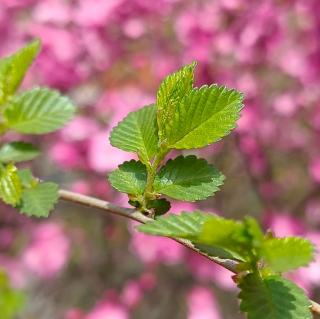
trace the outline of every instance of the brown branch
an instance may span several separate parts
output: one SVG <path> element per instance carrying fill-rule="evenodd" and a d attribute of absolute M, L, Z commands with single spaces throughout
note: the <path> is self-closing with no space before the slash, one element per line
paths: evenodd
<path fill-rule="evenodd" d="M 140 212 L 133 209 L 121 207 L 99 199 L 92 197 L 72 192 L 65 190 L 60 190 L 59 193 L 61 199 L 70 202 L 93 208 L 99 209 L 109 213 L 124 217 L 131 219 L 140 223 L 145 223 L 152 220 L 152 219 L 144 215 Z M 209 256 L 202 252 L 197 249 L 190 241 L 182 239 L 177 239 L 171 238 L 189 249 L 203 256 L 213 262 L 227 269 L 236 274 L 237 272 L 237 267 L 238 263 L 236 261 L 229 259 L 222 259 L 217 257 Z M 310 301 L 311 303 L 310 309 L 316 314 L 320 314 L 320 305 L 314 301 Z"/>

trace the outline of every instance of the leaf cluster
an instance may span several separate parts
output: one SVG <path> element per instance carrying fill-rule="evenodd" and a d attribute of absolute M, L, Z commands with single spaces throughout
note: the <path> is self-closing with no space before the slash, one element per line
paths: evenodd
<path fill-rule="evenodd" d="M 243 105 L 243 96 L 239 91 L 216 85 L 194 87 L 194 72 L 196 64 L 192 63 L 167 76 L 159 86 L 155 102 L 127 115 L 111 132 L 110 141 L 112 145 L 125 151 L 135 153 L 139 160 L 131 160 L 123 163 L 109 175 L 109 181 L 116 190 L 128 194 L 130 204 L 154 219 L 138 228 L 141 232 L 191 241 L 196 249 L 209 256 L 237 261 L 238 267 L 234 280 L 239 288 L 240 309 L 251 319 L 311 319 L 308 299 L 303 291 L 292 282 L 282 277 L 283 273 L 308 265 L 313 259 L 314 247 L 308 240 L 297 237 L 277 238 L 269 232 L 264 233 L 256 221 L 248 217 L 241 222 L 198 211 L 192 212 L 183 212 L 179 215 L 160 216 L 171 210 L 168 198 L 191 202 L 205 199 L 213 195 L 223 183 L 225 177 L 212 165 L 195 155 L 179 156 L 164 161 L 172 150 L 187 150 L 201 148 L 213 143 L 228 135 L 235 126 Z M 40 50 L 40 41 L 33 41 L 13 55 L 0 60 L 0 136 L 12 131 L 23 134 L 47 134 L 60 128 L 72 118 L 75 108 L 68 98 L 49 88 L 36 88 L 22 92 L 18 91 L 26 73 Z M 37 147 L 26 141 L 14 140 L 0 146 L 0 199 L 7 204 L 17 208 L 27 216 L 47 217 L 58 199 L 58 185 L 48 182 L 40 182 L 29 169 L 21 169 L 15 164 L 35 159 L 40 153 Z M 11 290 L 5 277 L 0 272 L 0 306 L 5 319 L 14 316 L 13 309 L 18 308 L 21 301 L 20 295 Z"/>
<path fill-rule="evenodd" d="M 38 135 L 53 132 L 65 125 L 73 116 L 75 110 L 74 106 L 68 98 L 61 95 L 57 91 L 42 87 L 35 88 L 20 92 L 18 90 L 26 74 L 39 52 L 40 48 L 40 42 L 36 40 L 30 43 L 14 54 L 0 60 L 0 136 L 5 135 L 8 131 L 12 131 L 27 135 L 34 134 Z M 13 140 L 0 146 L 0 197 L 5 203 L 17 208 L 23 213 L 29 216 L 46 217 L 58 199 L 58 187 L 53 183 L 41 183 L 33 177 L 29 170 L 19 170 L 15 164 L 31 160 L 37 157 L 40 153 L 39 149 L 34 145 L 28 142 L 19 140 Z"/>
<path fill-rule="evenodd" d="M 274 237 L 270 232 L 264 233 L 256 221 L 248 216 L 243 222 L 230 219 L 226 219 L 216 215 L 196 211 L 194 212 L 183 212 L 179 215 L 160 216 L 156 219 L 138 227 L 139 231 L 149 234 L 190 240 L 196 248 L 208 255 L 224 259 L 232 259 L 238 261 L 238 274 L 234 278 L 241 291 L 239 295 L 241 302 L 240 306 L 250 319 L 267 318 L 279 318 L 286 319 L 311 318 L 308 299 L 303 291 L 293 283 L 282 277 L 282 273 L 306 266 L 313 260 L 314 252 L 314 246 L 308 240 L 298 237 L 286 237 L 282 238 Z"/>
<path fill-rule="evenodd" d="M 157 92 L 156 102 L 131 113 L 112 130 L 110 141 L 113 146 L 128 152 L 132 152 L 137 154 L 139 161 L 133 160 L 123 163 L 109 175 L 109 180 L 114 188 L 129 195 L 129 203 L 151 216 L 163 214 L 170 206 L 165 196 L 173 199 L 192 202 L 205 199 L 214 194 L 223 183 L 224 177 L 218 170 L 204 159 L 200 159 L 193 155 L 177 157 L 169 160 L 163 165 L 162 163 L 170 151 L 201 148 L 219 140 L 230 132 L 236 125 L 242 106 L 242 94 L 235 90 L 216 85 L 198 87 L 193 87 L 195 63 L 191 63 L 165 78 Z"/>
<path fill-rule="evenodd" d="M 221 259 L 231 259 L 237 262 L 238 268 L 234 279 L 240 289 L 240 309 L 247 314 L 248 319 L 286 319 L 311 318 L 308 299 L 303 291 L 293 283 L 282 277 L 283 273 L 308 265 L 313 258 L 314 247 L 308 240 L 297 237 L 276 238 L 270 232 L 264 233 L 257 222 L 252 218 L 247 218 L 242 222 L 198 211 L 192 212 L 183 212 L 179 215 L 158 216 L 170 210 L 170 204 L 166 198 L 188 201 L 203 200 L 214 194 L 223 183 L 224 177 L 216 168 L 203 159 L 199 159 L 195 155 L 181 156 L 170 159 L 163 165 L 163 161 L 170 151 L 201 148 L 217 141 L 228 134 L 235 126 L 242 107 L 242 93 L 219 85 L 193 87 L 195 62 L 168 76 L 160 85 L 157 94 L 156 102 L 130 114 L 113 129 L 110 139 L 112 145 L 125 151 L 135 153 L 139 159 L 125 162 L 109 175 L 109 180 L 113 187 L 129 196 L 129 203 L 144 213 L 156 219 L 138 227 L 139 231 L 149 234 L 190 240 L 196 249 L 207 255 Z"/>

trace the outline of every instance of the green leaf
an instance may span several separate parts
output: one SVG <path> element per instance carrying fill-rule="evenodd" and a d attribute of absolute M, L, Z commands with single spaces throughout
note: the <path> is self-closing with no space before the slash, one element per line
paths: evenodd
<path fill-rule="evenodd" d="M 224 177 L 217 169 L 210 165 L 203 159 L 197 159 L 195 155 L 191 155 L 186 157 L 180 156 L 173 160 L 169 160 L 161 169 L 156 178 L 154 184 L 154 188 L 156 192 L 169 196 L 175 199 L 187 201 L 193 201 L 206 199 L 219 189 L 219 186 L 223 184 Z"/>
<path fill-rule="evenodd" d="M 202 226 L 204 222 L 210 215 L 198 211 L 193 212 L 183 212 L 179 215 L 175 215 L 173 214 L 165 216 L 158 217 L 157 219 L 144 224 L 137 227 L 139 231 L 153 235 L 166 236 L 164 237 L 183 238 L 191 240 L 196 237 L 201 230 Z"/>
<path fill-rule="evenodd" d="M 114 188 L 121 192 L 133 195 L 142 195 L 146 186 L 147 175 L 147 171 L 145 165 L 139 161 L 132 160 L 123 163 L 117 167 L 119 168 L 109 174 L 109 178 L 108 176 L 109 181 Z"/>
<path fill-rule="evenodd" d="M 170 210 L 171 206 L 170 202 L 165 199 L 166 198 L 160 198 L 162 199 L 150 200 L 149 199 L 148 204 L 147 207 L 149 209 L 153 209 L 155 213 L 155 216 L 159 216 L 164 214 L 168 212 Z"/>
<path fill-rule="evenodd" d="M 268 265 L 273 271 L 278 272 L 284 272 L 308 265 L 312 261 L 314 253 L 314 247 L 311 242 L 303 238 L 295 237 L 287 237 L 283 238 L 272 238 L 266 239 L 262 247 L 261 253 Z"/>
<path fill-rule="evenodd" d="M 20 85 L 27 71 L 31 65 L 38 53 L 40 49 L 40 42 L 37 40 L 31 42 L 26 46 L 20 50 L 16 53 L 10 56 L 0 60 L 0 104 L 3 104 L 9 97 L 13 95 Z"/>
<path fill-rule="evenodd" d="M 223 217 L 211 215 L 204 223 L 201 231 L 195 240 L 194 239 L 195 243 L 209 245 L 215 247 L 219 247 L 229 251 L 229 252 L 238 256 L 238 258 L 245 259 L 248 257 L 248 253 L 250 253 L 251 242 L 251 238 L 248 238 L 245 227 L 243 223 L 235 220 L 222 218 Z"/>
<path fill-rule="evenodd" d="M 0 162 L 6 163 L 11 162 L 18 162 L 27 161 L 33 159 L 39 155 L 40 153 L 39 149 L 32 145 L 32 144 L 24 142 L 16 141 L 17 142 L 13 142 L 3 145 L 0 149 Z"/>
<path fill-rule="evenodd" d="M 158 141 L 156 113 L 156 105 L 150 105 L 131 113 L 112 130 L 110 137 L 110 141 L 113 146 L 129 152 L 134 152 L 138 154 L 141 161 L 146 164 L 150 161 L 157 152 L 158 148 Z"/>
<path fill-rule="evenodd" d="M 75 107 L 67 97 L 62 96 L 56 91 L 45 88 L 37 88 L 25 92 L 13 98 L 5 109 L 4 116 L 8 126 L 13 129 L 21 133 L 28 134 L 42 134 L 54 131 L 60 128 L 68 122 L 74 116 Z"/>
<path fill-rule="evenodd" d="M 257 221 L 254 218 L 250 217 L 245 217 L 244 222 L 243 221 L 246 231 L 253 241 L 255 241 L 260 244 L 264 239 L 264 233 L 263 233 L 261 228 Z"/>
<path fill-rule="evenodd" d="M 0 303 L 1 315 L 1 319 L 11 319 L 16 318 L 16 316 L 20 310 L 21 310 L 24 303 L 24 297 L 22 293 L 12 288 L 9 282 L 8 278 L 4 272 L 0 271 Z"/>
<path fill-rule="evenodd" d="M 38 184 L 38 180 L 37 179 L 33 177 L 32 172 L 28 169 L 19 169 L 18 171 L 18 175 L 20 179 L 21 183 L 24 189 L 25 188 L 30 188 L 35 186 Z"/>
<path fill-rule="evenodd" d="M 193 85 L 194 75 L 194 71 L 196 64 L 195 62 L 185 66 L 176 72 L 167 76 L 161 84 L 158 90 L 157 95 L 157 117 L 159 128 L 159 137 L 161 141 L 165 141 L 171 130 L 174 124 L 177 107 L 180 102 L 186 94 L 191 91 Z"/>
<path fill-rule="evenodd" d="M 58 185 L 48 182 L 46 182 L 37 184 L 34 188 L 25 189 L 22 194 L 22 202 L 20 208 L 19 206 L 21 212 L 29 216 L 44 217 L 48 217 L 49 213 L 54 207 L 57 202 L 59 197 L 58 190 Z"/>
<path fill-rule="evenodd" d="M 5 166 L 0 165 L 0 198 L 6 203 L 14 206 L 18 204 L 20 202 L 22 190 L 22 186 L 17 172 L 17 168 L 12 164 L 7 164 L 9 165 Z"/>
<path fill-rule="evenodd" d="M 175 149 L 183 149 L 200 148 L 217 141 L 229 133 L 236 126 L 236 122 L 239 118 L 242 107 L 243 97 L 241 93 L 235 90 L 230 90 L 223 86 L 212 85 L 191 90 L 178 105 L 171 125 L 166 134 L 167 142 L 167 147 Z"/>
<path fill-rule="evenodd" d="M 194 243 L 195 248 L 209 256 L 213 257 L 217 257 L 221 259 L 232 259 L 242 261 L 243 259 L 238 255 L 225 249 L 216 246 L 200 244 Z"/>
<path fill-rule="evenodd" d="M 239 286 L 241 290 L 239 297 L 241 300 L 240 309 L 247 314 L 247 319 L 311 319 L 312 315 L 309 309 L 310 303 L 303 290 L 288 280 L 284 279 L 279 276 L 270 276 L 263 279 L 255 274 L 250 274 L 243 278 Z"/>

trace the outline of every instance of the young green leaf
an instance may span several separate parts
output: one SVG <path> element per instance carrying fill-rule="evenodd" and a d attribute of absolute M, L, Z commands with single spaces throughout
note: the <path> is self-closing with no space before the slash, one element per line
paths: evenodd
<path fill-rule="evenodd" d="M 199 244 L 203 244 L 215 247 L 219 247 L 224 249 L 235 255 L 239 258 L 246 259 L 248 256 L 249 249 L 251 246 L 251 238 L 248 238 L 247 233 L 246 235 L 245 227 L 243 223 L 235 220 L 222 218 L 222 217 L 213 215 L 204 222 L 202 229 L 198 236 L 194 241 L 195 243 Z"/>
<path fill-rule="evenodd" d="M 40 183 L 33 187 L 34 188 L 25 189 L 22 194 L 22 199 L 20 207 L 19 207 L 21 212 L 29 216 L 44 217 L 48 217 L 49 213 L 54 207 L 58 200 L 59 196 L 58 191 L 58 187 L 55 183 L 45 182 L 44 183 Z"/>
<path fill-rule="evenodd" d="M 6 203 L 14 206 L 18 204 L 20 202 L 22 190 L 22 186 L 17 172 L 17 168 L 12 164 L 8 164 L 7 166 L 2 166 L 0 163 L 0 198 Z"/>
<path fill-rule="evenodd" d="M 310 303 L 303 290 L 295 285 L 295 284 L 279 276 L 269 276 L 265 278 L 261 278 L 256 274 L 249 274 L 242 279 L 239 285 L 241 290 L 239 297 L 241 301 L 240 308 L 243 312 L 247 313 L 247 319 L 311 319 L 312 315 L 309 309 Z"/>
<path fill-rule="evenodd" d="M 254 218 L 250 217 L 245 217 L 244 221 L 243 222 L 247 236 L 251 238 L 253 247 L 254 246 L 260 246 L 264 239 L 264 233 L 263 233 L 261 228 L 257 221 Z"/>
<path fill-rule="evenodd" d="M 217 141 L 229 133 L 236 126 L 236 122 L 240 116 L 240 112 L 243 106 L 243 97 L 241 93 L 235 90 L 230 90 L 223 86 L 211 85 L 191 90 L 178 105 L 170 127 L 166 132 L 167 146 L 174 149 L 183 149 L 200 148 Z"/>
<path fill-rule="evenodd" d="M 35 178 L 33 177 L 32 172 L 28 169 L 19 169 L 18 171 L 18 175 L 20 179 L 21 185 L 22 183 L 23 188 L 30 188 L 36 186 L 36 183 L 37 185 L 39 181 Z"/>
<path fill-rule="evenodd" d="M 40 49 L 40 42 L 37 40 L 31 42 L 26 46 L 14 54 L 8 57 L 4 58 L 0 60 L 0 104 L 2 104 L 6 101 L 8 97 L 12 96 L 16 91 L 20 85 L 27 71 L 31 65 L 38 53 Z"/>
<path fill-rule="evenodd" d="M 206 160 L 197 158 L 193 154 L 186 157 L 180 156 L 173 160 L 169 160 L 161 169 L 156 178 L 154 184 L 154 190 L 159 193 L 164 194 L 178 200 L 191 201 L 202 200 L 207 198 L 217 191 L 224 181 L 224 176 L 215 168 L 207 163 Z"/>
<path fill-rule="evenodd" d="M 149 209 L 153 209 L 155 213 L 155 216 L 159 216 L 164 214 L 168 212 L 170 210 L 171 206 L 170 202 L 168 201 L 164 198 L 159 198 L 161 199 L 150 200 L 148 201 L 147 208 Z"/>
<path fill-rule="evenodd" d="M 54 131 L 60 128 L 70 120 L 74 116 L 75 107 L 67 97 L 62 96 L 56 91 L 45 88 L 37 88 L 23 93 L 12 99 L 5 110 L 4 117 L 8 126 L 17 131 L 24 134 L 42 134 Z"/>
<path fill-rule="evenodd" d="M 266 239 L 262 247 L 261 253 L 268 265 L 273 271 L 278 272 L 284 272 L 299 268 L 300 267 L 306 266 L 312 261 L 314 252 L 314 247 L 311 242 L 303 238 L 295 237 L 286 237 L 282 238 L 274 238 Z"/>
<path fill-rule="evenodd" d="M 139 231 L 153 235 L 166 236 L 166 237 L 181 238 L 189 239 L 191 240 L 196 237 L 201 230 L 202 226 L 204 222 L 210 215 L 199 211 L 193 212 L 183 212 L 179 215 L 170 214 L 172 215 L 158 217 L 157 219 L 144 224 L 137 227 Z"/>
<path fill-rule="evenodd" d="M 156 105 L 150 105 L 131 113 L 112 130 L 110 137 L 110 141 L 112 145 L 125 151 L 137 153 L 141 161 L 146 164 L 151 160 L 158 150 L 158 132 L 156 114 Z"/>
<path fill-rule="evenodd" d="M 139 161 L 132 160 L 122 163 L 124 164 L 119 165 L 117 169 L 110 173 L 109 178 L 108 176 L 109 181 L 114 188 L 121 192 L 126 193 L 132 195 L 139 195 L 143 194 L 146 186 L 147 174 L 146 166 Z"/>
<path fill-rule="evenodd" d="M 11 162 L 18 162 L 27 161 L 33 159 L 39 155 L 40 153 L 39 149 L 32 145 L 32 144 L 24 142 L 16 141 L 17 142 L 13 142 L 3 145 L 0 149 L 0 162 L 6 163 Z"/>
<path fill-rule="evenodd" d="M 159 137 L 161 142 L 165 141 L 174 123 L 175 116 L 178 105 L 185 95 L 191 91 L 193 85 L 194 75 L 194 71 L 196 64 L 195 62 L 185 66 L 176 72 L 167 76 L 161 84 L 158 90 L 157 95 L 157 117 L 159 128 Z"/>

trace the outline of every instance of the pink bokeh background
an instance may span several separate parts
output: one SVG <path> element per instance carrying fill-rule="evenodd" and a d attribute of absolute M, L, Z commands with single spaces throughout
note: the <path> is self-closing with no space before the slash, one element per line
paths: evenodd
<path fill-rule="evenodd" d="M 224 188 L 211 199 L 196 204 L 174 203 L 173 212 L 198 208 L 220 213 L 227 217 L 240 218 L 248 214 L 256 217 L 266 229 L 270 228 L 278 235 L 303 235 L 312 240 L 318 248 L 320 243 L 320 22 L 320 2 L 316 0 L 269 0 L 263 1 L 228 0 L 1 0 L 0 5 L 0 55 L 9 54 L 36 36 L 42 40 L 42 51 L 23 86 L 46 85 L 58 89 L 71 97 L 78 106 L 78 113 L 75 119 L 59 132 L 34 141 L 43 149 L 43 155 L 31 165 L 40 178 L 56 181 L 64 187 L 81 193 L 94 195 L 118 204 L 127 205 L 125 196 L 115 193 L 106 182 L 106 175 L 120 163 L 135 156 L 112 147 L 108 140 L 110 129 L 129 112 L 153 101 L 157 87 L 164 76 L 191 61 L 197 60 L 196 84 L 217 83 L 240 89 L 245 95 L 245 108 L 236 131 L 222 142 L 194 152 L 217 166 L 227 177 Z M 133 225 L 122 219 L 104 216 L 95 211 L 64 204 L 59 206 L 48 220 L 27 219 L 5 206 L 0 206 L 0 267 L 8 273 L 13 286 L 23 291 L 28 298 L 21 318 L 38 317 L 45 319 L 82 319 L 173 318 L 204 319 L 241 318 L 236 301 L 237 291 L 227 271 L 190 252 L 169 239 L 150 237 L 136 232 Z M 320 256 L 310 266 L 288 275 L 314 298 L 320 298 Z"/>

